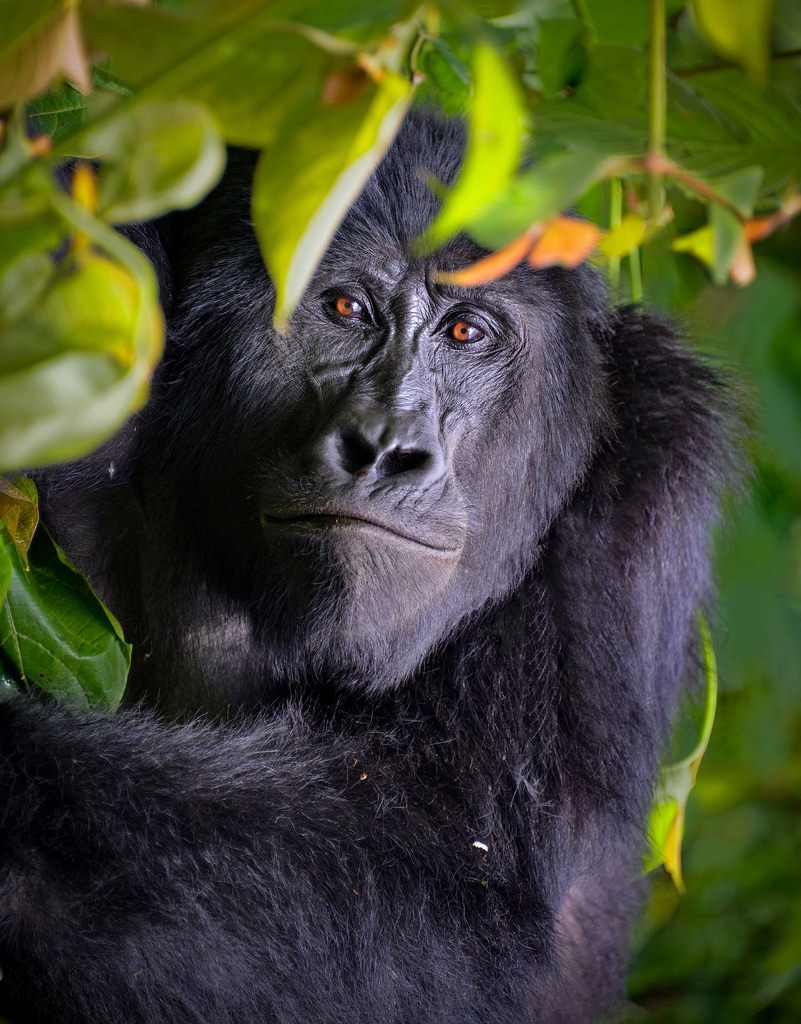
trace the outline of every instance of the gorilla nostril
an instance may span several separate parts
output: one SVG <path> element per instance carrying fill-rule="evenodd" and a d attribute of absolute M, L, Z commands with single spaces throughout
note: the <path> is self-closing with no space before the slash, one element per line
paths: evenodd
<path fill-rule="evenodd" d="M 366 476 L 366 470 L 373 465 L 377 454 L 375 447 L 358 435 L 352 434 L 341 434 L 337 439 L 337 446 L 340 463 L 343 469 L 348 473 L 359 476 Z"/>
<path fill-rule="evenodd" d="M 425 468 L 431 458 L 429 453 L 424 450 L 395 447 L 383 453 L 376 463 L 376 475 L 379 479 L 412 471 Z"/>

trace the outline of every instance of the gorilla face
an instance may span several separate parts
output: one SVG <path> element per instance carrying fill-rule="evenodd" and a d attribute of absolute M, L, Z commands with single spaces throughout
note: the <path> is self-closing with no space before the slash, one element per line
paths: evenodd
<path fill-rule="evenodd" d="M 398 141 L 337 234 L 282 337 L 270 325 L 272 294 L 246 221 L 246 174 L 235 160 L 226 185 L 197 216 L 196 257 L 186 265 L 164 380 L 179 378 L 193 405 L 161 413 L 170 424 L 161 447 L 168 462 L 172 448 L 179 454 L 166 475 L 183 480 L 183 515 L 190 521 L 202 564 L 215 566 L 228 591 L 234 583 L 272 673 L 289 679 L 303 676 L 380 688 L 400 682 L 467 616 L 509 592 L 532 561 L 548 523 L 580 482 L 601 426 L 604 388 L 594 331 L 578 311 L 590 308 L 582 275 L 519 269 L 499 281 L 469 289 L 443 284 L 437 273 L 473 262 L 483 251 L 464 236 L 429 257 L 413 257 L 413 241 L 435 212 L 435 203 Z M 238 224 L 241 237 L 224 251 L 212 241 L 218 223 Z M 422 147 L 415 141 L 429 171 L 446 178 L 435 139 Z"/>

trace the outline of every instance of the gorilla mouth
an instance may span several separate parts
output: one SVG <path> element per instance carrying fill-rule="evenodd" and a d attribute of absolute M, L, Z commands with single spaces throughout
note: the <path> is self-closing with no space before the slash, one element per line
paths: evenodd
<path fill-rule="evenodd" d="M 411 534 L 384 520 L 342 512 L 316 512 L 283 514 L 279 515 L 262 512 L 260 518 L 263 527 L 277 526 L 282 527 L 307 527 L 320 530 L 327 530 L 351 526 L 372 528 L 437 554 L 452 556 L 459 554 L 462 546 L 436 543 Z"/>

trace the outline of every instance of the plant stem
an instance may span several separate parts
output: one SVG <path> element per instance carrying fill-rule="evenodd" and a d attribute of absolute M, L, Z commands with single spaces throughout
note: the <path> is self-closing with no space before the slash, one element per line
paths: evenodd
<path fill-rule="evenodd" d="M 622 207 L 623 191 L 621 178 L 615 177 L 609 181 L 609 201 L 610 205 L 609 216 L 609 226 L 610 230 L 619 226 L 622 219 Z M 620 258 L 609 259 L 608 272 L 609 280 L 613 289 L 618 290 L 620 282 Z"/>
<path fill-rule="evenodd" d="M 650 78 L 649 101 L 649 158 L 663 158 L 665 153 L 666 107 L 666 25 L 665 0 L 650 0 L 650 11 L 651 31 L 649 73 Z M 648 190 L 649 216 L 652 221 L 656 221 L 662 208 L 662 176 L 656 169 L 649 172 Z"/>
<path fill-rule="evenodd" d="M 643 288 L 640 255 L 640 249 L 639 247 L 632 250 L 629 256 L 630 288 L 632 301 L 638 304 L 643 301 Z"/>

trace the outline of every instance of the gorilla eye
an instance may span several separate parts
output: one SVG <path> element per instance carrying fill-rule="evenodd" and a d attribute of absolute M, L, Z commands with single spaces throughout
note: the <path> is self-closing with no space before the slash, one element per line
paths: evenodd
<path fill-rule="evenodd" d="M 361 318 L 363 311 L 363 306 L 358 300 L 346 295 L 341 295 L 336 300 L 334 304 L 337 313 L 344 317 L 357 319 Z"/>
<path fill-rule="evenodd" d="M 479 341 L 485 337 L 485 332 L 468 322 L 460 320 L 451 326 L 449 330 L 450 337 L 457 341 L 464 343 L 469 343 Z"/>

